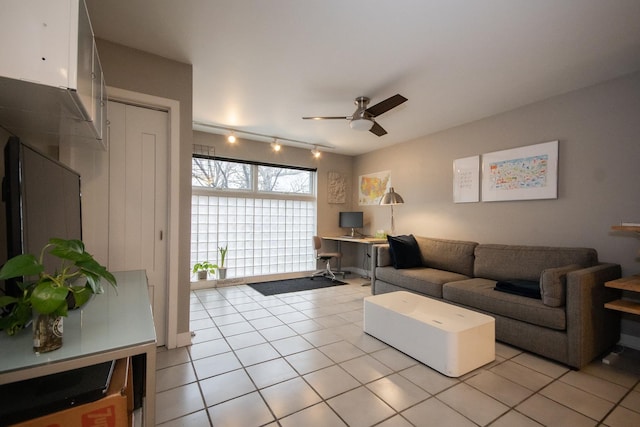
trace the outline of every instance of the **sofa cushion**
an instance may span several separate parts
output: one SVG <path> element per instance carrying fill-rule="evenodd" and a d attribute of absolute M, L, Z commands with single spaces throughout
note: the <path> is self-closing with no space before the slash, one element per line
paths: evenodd
<path fill-rule="evenodd" d="M 400 269 L 418 267 L 422 266 L 422 260 L 419 247 L 413 235 L 408 235 L 390 236 L 390 234 L 387 238 L 393 266 L 397 269 Z"/>
<path fill-rule="evenodd" d="M 450 240 L 416 236 L 415 238 L 420 249 L 424 266 L 436 269 L 449 271 L 472 277 L 474 265 L 474 250 L 478 243 L 467 241 Z"/>
<path fill-rule="evenodd" d="M 443 286 L 443 296 L 444 300 L 498 315 L 544 327 L 560 330 L 566 330 L 566 314 L 564 308 L 549 307 L 540 300 L 494 291 L 496 281 L 480 278 L 474 278 L 469 280 L 447 283 Z"/>
<path fill-rule="evenodd" d="M 559 247 L 480 244 L 475 249 L 474 277 L 498 280 L 520 279 L 524 280 L 539 281 L 543 270 L 550 268 L 562 267 L 571 264 L 577 264 L 583 267 L 589 267 L 598 264 L 597 252 L 590 248 L 571 248 Z"/>
<path fill-rule="evenodd" d="M 543 304 L 553 307 L 561 307 L 565 305 L 566 295 L 566 277 L 567 273 L 580 269 L 580 265 L 572 264 L 567 266 L 554 268 L 545 269 L 541 274 L 540 281 L 540 291 L 542 298 Z"/>
<path fill-rule="evenodd" d="M 387 282 L 406 289 L 415 292 L 438 298 L 442 298 L 442 285 L 445 283 L 460 280 L 465 280 L 470 278 L 457 273 L 423 267 L 404 269 L 399 270 L 389 266 L 390 267 L 377 267 L 375 272 L 376 280 Z"/>
<path fill-rule="evenodd" d="M 515 279 L 517 280 L 501 281 L 497 282 L 494 290 L 522 296 L 530 298 L 541 299 L 540 282 Z"/>

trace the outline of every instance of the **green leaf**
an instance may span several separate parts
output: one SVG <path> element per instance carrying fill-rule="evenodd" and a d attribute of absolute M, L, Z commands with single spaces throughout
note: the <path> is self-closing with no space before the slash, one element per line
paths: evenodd
<path fill-rule="evenodd" d="M 78 308 L 85 304 L 90 298 L 92 294 L 92 289 L 87 286 L 82 287 L 80 286 L 73 286 L 69 288 L 73 294 L 75 301 L 74 308 Z"/>
<path fill-rule="evenodd" d="M 54 246 L 54 247 L 59 249 L 71 251 L 79 253 L 86 253 L 84 244 L 81 240 L 73 239 L 67 239 L 69 240 L 58 238 L 51 238 L 48 243 Z"/>
<path fill-rule="evenodd" d="M 19 299 L 16 303 L 9 314 L 0 319 L 0 328 L 6 331 L 7 335 L 13 335 L 24 327 L 32 318 L 32 308 L 28 301 L 28 300 Z"/>
<path fill-rule="evenodd" d="M 48 243 L 54 247 L 50 250 L 50 254 L 60 258 L 76 262 L 88 259 L 92 259 L 92 256 L 85 251 L 85 247 L 82 241 L 78 240 L 67 240 L 55 238 L 51 238 Z"/>
<path fill-rule="evenodd" d="M 31 296 L 31 300 L 33 307 L 38 313 L 45 314 L 49 314 L 54 313 L 57 309 L 58 311 L 63 303 L 66 308 L 66 297 L 69 291 L 69 289 L 65 287 L 57 286 L 52 281 L 43 281 L 36 286 Z"/>
<path fill-rule="evenodd" d="M 76 262 L 76 264 L 87 277 L 87 280 L 94 291 L 94 293 L 102 293 L 102 287 L 100 278 L 104 278 L 108 282 L 115 288 L 117 285 L 116 279 L 107 269 L 92 258 L 80 262 Z"/>
<path fill-rule="evenodd" d="M 0 296 L 0 307 L 4 307 L 13 303 L 15 303 L 19 301 L 18 298 L 7 296 Z"/>
<path fill-rule="evenodd" d="M 8 260 L 0 270 L 0 280 L 6 280 L 6 279 L 24 276 L 31 276 L 40 274 L 44 269 L 43 265 L 39 263 L 35 256 L 31 254 L 22 254 Z"/>
<path fill-rule="evenodd" d="M 68 305 L 65 299 L 65 303 L 60 305 L 52 314 L 56 316 L 61 316 L 66 317 L 68 313 Z"/>

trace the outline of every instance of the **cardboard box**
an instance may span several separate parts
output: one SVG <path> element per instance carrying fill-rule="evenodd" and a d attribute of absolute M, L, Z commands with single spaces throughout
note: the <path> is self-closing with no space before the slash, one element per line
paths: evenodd
<path fill-rule="evenodd" d="M 105 397 L 99 400 L 22 422 L 14 425 L 16 427 L 131 427 L 132 418 L 131 413 L 133 407 L 132 374 L 130 358 L 118 360 L 115 365 L 110 384 Z"/>

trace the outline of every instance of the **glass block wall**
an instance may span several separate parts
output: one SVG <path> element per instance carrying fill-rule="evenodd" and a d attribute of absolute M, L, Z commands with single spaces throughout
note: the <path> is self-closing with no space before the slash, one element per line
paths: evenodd
<path fill-rule="evenodd" d="M 314 270 L 315 266 L 315 255 L 311 241 L 316 229 L 315 217 L 316 205 L 315 201 L 266 198 L 238 197 L 228 197 L 216 195 L 192 195 L 191 267 L 197 262 L 208 260 L 216 264 L 220 262 L 218 247 L 228 245 L 228 251 L 225 263 L 228 278 L 233 278 Z"/>

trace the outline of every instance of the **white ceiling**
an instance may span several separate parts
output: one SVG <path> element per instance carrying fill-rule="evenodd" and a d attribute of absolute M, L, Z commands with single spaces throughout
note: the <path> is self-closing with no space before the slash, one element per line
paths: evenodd
<path fill-rule="evenodd" d="M 631 0 L 268 0 L 86 0 L 97 37 L 193 65 L 193 120 L 264 134 L 333 146 L 335 152 L 354 155 L 406 141 L 635 71 L 640 69 L 640 0 Z M 347 120 L 318 121 L 302 120 L 301 116 L 349 116 L 355 109 L 353 99 L 364 94 L 374 104 L 399 92 L 410 100 L 376 119 L 389 133 L 382 137 L 350 129 Z"/>

